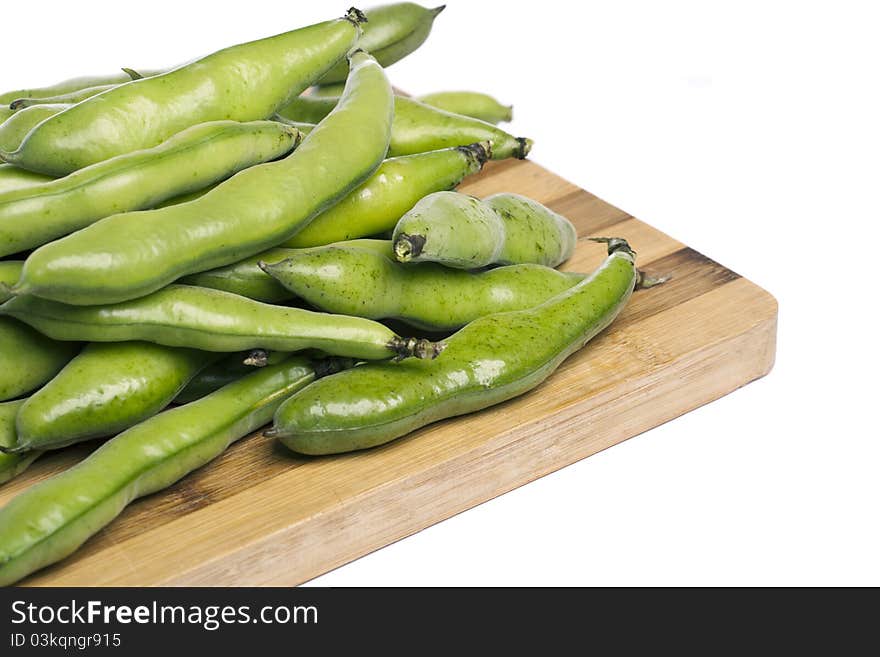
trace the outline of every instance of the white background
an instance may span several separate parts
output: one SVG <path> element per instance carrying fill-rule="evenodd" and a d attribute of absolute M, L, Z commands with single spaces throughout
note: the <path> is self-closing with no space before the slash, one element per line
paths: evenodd
<path fill-rule="evenodd" d="M 517 107 L 513 132 L 535 138 L 533 159 L 771 290 L 781 304 L 777 366 L 768 377 L 699 410 L 314 580 L 320 585 L 615 585 L 880 584 L 878 512 L 877 348 L 878 158 L 880 151 L 880 42 L 872 2 L 482 2 L 451 0 L 423 49 L 389 70 L 393 83 L 414 93 L 463 88 L 488 91 Z M 126 66 L 146 68 L 170 65 L 228 45 L 341 14 L 348 7 L 340 2 L 78 2 L 4 2 L 0 88 L 18 88 Z"/>

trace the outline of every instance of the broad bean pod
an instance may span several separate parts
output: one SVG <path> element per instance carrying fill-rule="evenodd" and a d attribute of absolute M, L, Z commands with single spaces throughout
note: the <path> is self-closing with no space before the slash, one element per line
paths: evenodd
<path fill-rule="evenodd" d="M 482 409 L 525 393 L 543 382 L 561 363 L 606 327 L 624 307 L 638 280 L 634 253 L 623 240 L 612 239 L 609 243 L 609 257 L 591 276 L 535 308 L 489 315 L 473 322 L 448 339 L 446 350 L 436 360 L 388 364 L 366 364 L 312 384 L 278 407 L 270 433 L 292 450 L 307 454 L 329 454 L 368 448 L 388 442 L 432 422 Z"/>
<path fill-rule="evenodd" d="M 432 263 L 405 266 L 379 252 L 347 247 L 343 244 L 298 250 L 276 264 L 262 263 L 262 269 L 297 297 L 323 311 L 375 319 L 398 319 L 416 327 L 437 331 L 454 330 L 488 314 L 534 307 L 576 284 L 585 277 L 581 274 L 560 272 L 552 268 L 531 264 L 514 265 L 478 272 L 451 269 Z"/>
<path fill-rule="evenodd" d="M 531 150 L 532 140 L 514 136 L 492 124 L 470 117 L 445 111 L 406 97 L 396 96 L 394 116 L 388 153 L 389 157 L 400 156 L 487 141 L 492 142 L 492 159 L 525 158 Z M 331 111 L 336 104 L 338 98 L 332 97 L 301 96 L 279 111 L 279 115 L 293 121 L 298 128 L 308 131 L 304 125 L 318 122 Z"/>
<path fill-rule="evenodd" d="M 71 306 L 33 296 L 17 296 L 0 306 L 0 313 L 25 322 L 45 335 L 62 341 L 119 342 L 138 340 L 174 347 L 186 347 L 214 352 L 230 352 L 260 349 L 294 352 L 305 349 L 317 349 L 328 354 L 370 360 L 397 357 L 434 357 L 441 347 L 426 340 L 402 338 L 383 325 L 363 318 L 331 315 L 295 308 L 269 305 L 223 291 L 184 285 L 170 285 L 146 297 L 105 306 Z"/>
<path fill-rule="evenodd" d="M 392 110 L 391 89 L 384 72 L 368 54 L 358 51 L 351 56 L 352 71 L 342 100 L 334 111 L 285 159 L 248 168 L 193 201 L 157 209 L 113 215 L 71 235 L 37 249 L 27 259 L 16 293 L 36 295 L 66 303 L 83 305 L 112 303 L 144 296 L 188 274 L 230 264 L 280 244 L 369 177 L 384 159 L 389 137 Z"/>
<path fill-rule="evenodd" d="M 399 220 L 393 235 L 395 257 L 401 262 L 436 262 L 452 268 L 474 269 L 496 264 L 517 264 L 532 263 L 555 267 L 569 258 L 573 252 L 577 239 L 576 229 L 566 218 L 535 201 L 519 195 L 506 193 L 492 195 L 481 200 L 471 196 L 454 192 L 438 192 L 425 197 Z"/>
<path fill-rule="evenodd" d="M 145 342 L 90 343 L 50 381 L 31 396 L 21 408 L 16 419 L 17 442 L 15 452 L 56 449 L 86 440 L 111 436 L 151 417 L 166 407 L 198 372 L 219 356 L 191 349 L 166 347 Z"/>
<path fill-rule="evenodd" d="M 37 172 L 60 176 L 121 154 L 155 146 L 180 131 L 199 123 L 225 119 L 243 121 L 266 119 L 324 74 L 354 46 L 361 31 L 362 14 L 353 8 L 345 17 L 224 49 L 163 74 L 126 83 L 87 99 L 44 121 L 27 135 L 19 148 L 12 152 L 0 151 L 2 159 Z"/>
<path fill-rule="evenodd" d="M 198 190 L 229 177 L 241 170 L 281 157 L 294 149 L 301 139 L 301 133 L 292 127 L 271 121 L 257 121 L 242 123 L 235 121 L 216 121 L 191 127 L 153 148 L 127 153 L 81 169 L 65 177 L 21 190 L 0 193 L 0 256 L 31 249 L 86 227 L 108 216 L 152 207 L 165 200 Z"/>
<path fill-rule="evenodd" d="M 63 559 L 122 512 L 131 501 L 169 486 L 187 474 L 213 460 L 231 444 L 264 425 L 281 402 L 315 378 L 315 367 L 305 358 L 293 357 L 283 363 L 263 368 L 195 402 L 163 412 L 127 430 L 104 444 L 77 465 L 24 491 L 0 510 L 0 585 L 8 585 L 45 566 Z"/>

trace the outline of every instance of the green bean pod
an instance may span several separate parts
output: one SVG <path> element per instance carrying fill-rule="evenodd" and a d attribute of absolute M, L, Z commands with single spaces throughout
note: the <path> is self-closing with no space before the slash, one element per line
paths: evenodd
<path fill-rule="evenodd" d="M 8 164 L 0 164 L 0 194 L 13 190 L 22 189 L 47 182 L 53 180 L 51 177 L 36 173 Z"/>
<path fill-rule="evenodd" d="M 492 143 L 492 159 L 525 158 L 531 150 L 532 143 L 530 139 L 515 137 L 494 125 L 478 119 L 445 111 L 406 97 L 396 96 L 394 116 L 388 153 L 389 157 L 400 156 L 487 141 Z M 291 104 L 279 111 L 279 115 L 293 121 L 296 126 L 307 133 L 307 128 L 301 125 L 318 122 L 333 109 L 338 99 L 333 97 L 298 96 Z"/>
<path fill-rule="evenodd" d="M 490 95 L 481 92 L 465 91 L 448 91 L 428 94 L 415 98 L 422 103 L 449 112 L 479 119 L 493 124 L 512 121 L 513 105 L 504 105 Z"/>
<path fill-rule="evenodd" d="M 113 215 L 71 235 L 37 249 L 27 260 L 17 293 L 30 293 L 66 303 L 86 305 L 112 303 L 144 296 L 185 275 L 234 263 L 284 242 L 333 203 L 366 180 L 381 163 L 387 149 L 393 105 L 390 85 L 383 71 L 369 55 L 359 51 L 351 56 L 352 71 L 343 100 L 291 155 L 279 161 L 249 168 L 191 202 L 152 210 Z"/>
<path fill-rule="evenodd" d="M 468 175 L 478 172 L 491 155 L 489 143 L 485 142 L 393 158 L 385 160 L 371 177 L 339 202 L 321 214 L 290 239 L 283 245 L 292 248 L 317 246 L 379 234 L 393 229 L 399 219 L 423 197 L 432 192 L 453 189 Z"/>
<path fill-rule="evenodd" d="M 609 245 L 610 255 L 603 265 L 588 278 L 535 308 L 491 315 L 476 320 L 448 339 L 447 347 L 437 360 L 389 364 L 366 364 L 309 386 L 279 407 L 271 432 L 293 451 L 308 454 L 330 454 L 362 449 L 382 444 L 439 420 L 479 410 L 525 393 L 540 384 L 571 354 L 581 348 L 615 318 L 631 295 L 638 277 L 632 252 L 624 240 L 613 240 Z"/>
<path fill-rule="evenodd" d="M 535 201 L 519 195 L 506 193 L 489 196 L 482 200 L 455 192 L 438 192 L 425 197 L 397 223 L 393 236 L 395 257 L 401 262 L 436 262 L 453 268 L 474 269 L 494 264 L 517 264 L 532 263 L 555 267 L 569 258 L 573 252 L 577 239 L 576 229 L 567 219 Z"/>
<path fill-rule="evenodd" d="M 217 457 L 231 444 L 267 423 L 283 400 L 316 378 L 315 368 L 307 359 L 295 357 L 280 364 L 263 368 L 195 402 L 163 412 L 127 430 L 104 444 L 77 465 L 24 491 L 0 510 L 0 585 L 8 585 L 41 568 L 71 554 L 90 537 L 120 514 L 131 501 L 167 487 Z"/>
<path fill-rule="evenodd" d="M 7 121 L 10 117 L 14 115 L 14 111 L 7 106 L 0 106 L 0 126 Z"/>
<path fill-rule="evenodd" d="M 0 151 L 12 152 L 19 147 L 26 136 L 38 125 L 47 118 L 54 116 L 71 106 L 64 104 L 36 104 L 17 111 L 9 118 L 0 125 Z"/>
<path fill-rule="evenodd" d="M 0 256 L 30 249 L 81 229 L 110 215 L 152 207 L 165 200 L 200 189 L 229 177 L 239 171 L 280 157 L 294 149 L 301 139 L 301 133 L 292 127 L 271 121 L 238 122 L 234 121 L 216 121 L 191 127 L 153 148 L 129 153 L 83 168 L 63 178 L 21 190 L 0 193 Z"/>
<path fill-rule="evenodd" d="M 170 285 L 146 297 L 107 306 L 71 306 L 33 296 L 17 296 L 0 306 L 0 314 L 15 317 L 54 339 L 99 342 L 118 342 L 139 340 L 175 347 L 186 347 L 215 352 L 230 352 L 260 349 L 294 352 L 305 349 L 317 349 L 328 354 L 369 360 L 408 356 L 434 357 L 437 347 L 426 340 L 404 339 L 383 325 L 363 318 L 330 315 L 301 309 L 270 305 L 218 290 L 182 285 Z"/>
<path fill-rule="evenodd" d="M 111 436 L 151 417 L 166 407 L 198 372 L 212 361 L 217 359 L 217 355 L 188 349 L 166 347 L 145 342 L 106 343 L 89 344 L 49 382 L 29 398 L 19 411 L 16 422 L 17 440 L 16 451 L 56 449 L 90 439 Z"/>
<path fill-rule="evenodd" d="M 16 111 L 36 105 L 45 104 L 63 104 L 70 105 L 78 103 L 118 86 L 118 84 L 102 84 L 88 87 L 50 96 L 25 98 L 20 98 L 11 102 L 9 106 L 13 111 Z"/>
<path fill-rule="evenodd" d="M 430 9 L 409 2 L 401 2 L 370 8 L 365 12 L 367 19 L 363 26 L 363 33 L 358 43 L 358 47 L 372 54 L 382 67 L 387 67 L 404 58 L 422 45 L 429 35 L 435 19 L 443 10 L 445 5 Z M 330 84 L 344 82 L 348 74 L 348 69 L 344 62 L 337 64 L 321 78 L 321 84 Z"/>
<path fill-rule="evenodd" d="M 7 482 L 25 470 L 34 460 L 40 456 L 41 452 L 37 451 L 17 453 L 5 453 L 3 449 L 14 449 L 17 444 L 17 436 L 15 428 L 15 421 L 18 411 L 26 400 L 13 401 L 0 403 L 0 484 Z"/>
<path fill-rule="evenodd" d="M 184 277 L 180 282 L 185 284 L 226 291 L 266 303 L 275 303 L 289 300 L 294 297 L 293 293 L 261 269 L 260 262 L 275 263 L 307 249 L 296 249 L 280 247 L 264 252 L 228 266 Z M 392 258 L 391 241 L 383 240 L 359 239 L 344 242 L 340 244 L 350 248 L 368 249 Z"/>
<path fill-rule="evenodd" d="M 86 76 L 69 79 L 52 85 L 27 89 L 21 89 L 0 93 L 0 104 L 7 105 L 18 99 L 25 99 L 50 97 L 100 85 L 119 84 L 131 81 L 135 77 L 147 77 L 157 75 L 163 71 L 142 71 L 135 73 L 130 69 L 123 68 L 120 72 L 114 74 L 99 76 Z"/>
<path fill-rule="evenodd" d="M 2 159 L 37 172 L 60 176 L 121 154 L 155 146 L 180 131 L 199 123 L 225 119 L 243 121 L 266 119 L 324 74 L 354 46 L 361 31 L 359 24 L 364 16 L 353 8 L 345 17 L 222 50 L 163 74 L 123 84 L 85 100 L 46 120 L 30 133 L 18 149 L 12 152 L 0 151 Z"/>
<path fill-rule="evenodd" d="M 0 305 L 12 297 L 8 290 L 20 277 L 21 272 L 23 268 L 23 261 L 7 260 L 0 262 Z"/>
<path fill-rule="evenodd" d="M 28 393 L 41 386 L 54 377 L 77 352 L 80 345 L 72 342 L 58 342 L 44 336 L 25 324 L 8 317 L 0 317 L 0 401 L 10 400 Z"/>
<path fill-rule="evenodd" d="M 298 297 L 323 311 L 375 319 L 394 318 L 423 329 L 441 331 L 457 329 L 485 315 L 534 307 L 578 283 L 585 276 L 531 264 L 513 265 L 475 273 L 447 268 L 433 263 L 403 265 L 380 253 L 339 245 L 297 250 L 285 259 L 274 264 L 263 263 L 262 269 Z"/>

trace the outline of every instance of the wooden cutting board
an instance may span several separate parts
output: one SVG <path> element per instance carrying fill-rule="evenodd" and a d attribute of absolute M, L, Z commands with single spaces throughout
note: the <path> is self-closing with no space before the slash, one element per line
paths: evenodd
<path fill-rule="evenodd" d="M 602 235 L 626 237 L 637 252 L 640 268 L 672 277 L 666 285 L 637 292 L 614 325 L 569 360 L 543 385 L 523 397 L 479 413 L 439 423 L 383 447 L 350 455 L 316 458 L 297 457 L 259 434 L 234 444 L 223 456 L 166 490 L 136 502 L 68 559 L 29 578 L 23 583 L 35 585 L 286 585 L 300 583 L 528 482 L 620 442 L 722 396 L 770 371 L 774 360 L 778 304 L 771 295 L 720 264 L 531 162 L 493 162 L 460 189 L 478 196 L 509 190 L 533 197 L 573 220 L 581 236 Z M 0 488 L 0 505 L 30 485 L 70 465 L 90 449 L 87 445 L 43 458 L 21 477 Z M 604 247 L 582 239 L 566 270 L 590 271 L 604 259 Z"/>

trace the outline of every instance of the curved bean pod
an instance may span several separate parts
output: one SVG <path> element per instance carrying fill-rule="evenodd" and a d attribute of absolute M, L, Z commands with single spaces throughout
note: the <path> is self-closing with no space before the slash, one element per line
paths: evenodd
<path fill-rule="evenodd" d="M 225 291 L 268 303 L 275 303 L 288 300 L 294 297 L 293 293 L 263 271 L 260 266 L 260 262 L 275 263 L 306 249 L 295 249 L 279 247 L 245 259 L 234 264 L 181 278 L 181 283 Z M 393 257 L 390 241 L 382 240 L 359 239 L 347 241 L 340 244 L 350 248 L 368 249 L 388 257 Z"/>
<path fill-rule="evenodd" d="M 144 342 L 104 343 L 89 344 L 49 382 L 29 398 L 19 411 L 16 422 L 17 440 L 15 451 L 56 449 L 86 440 L 113 435 L 153 416 L 167 406 L 196 374 L 213 360 L 217 360 L 217 355 L 190 349 L 171 348 Z"/>
<path fill-rule="evenodd" d="M 19 147 L 24 139 L 35 127 L 48 118 L 56 115 L 71 106 L 64 104 L 37 104 L 18 111 L 0 125 L 0 151 L 14 151 Z"/>
<path fill-rule="evenodd" d="M 99 342 L 119 342 L 139 340 L 175 347 L 186 347 L 216 352 L 244 351 L 257 348 L 291 352 L 306 349 L 318 349 L 325 353 L 368 360 L 410 356 L 433 357 L 440 347 L 425 340 L 403 339 L 382 324 L 361 318 L 329 315 L 296 308 L 269 305 L 222 291 L 183 285 L 172 285 L 146 297 L 107 306 L 71 306 L 33 296 L 18 296 L 0 306 L 0 314 L 15 317 L 54 339 Z"/>
<path fill-rule="evenodd" d="M 133 500 L 166 487 L 220 455 L 229 445 L 264 425 L 284 399 L 315 379 L 315 369 L 306 359 L 294 357 L 280 364 L 263 368 L 193 403 L 163 412 L 111 439 L 77 465 L 24 491 L 0 510 L 0 585 L 8 585 L 41 568 L 68 556 L 97 531 L 111 522 Z"/>
<path fill-rule="evenodd" d="M 276 264 L 262 263 L 262 269 L 298 297 L 323 311 L 375 319 L 394 318 L 423 329 L 440 331 L 456 329 L 488 314 L 534 307 L 578 283 L 584 276 L 532 264 L 514 265 L 475 273 L 447 268 L 437 264 L 403 265 L 382 254 L 339 245 L 299 250 Z"/>
<path fill-rule="evenodd" d="M 297 248 L 325 245 L 334 242 L 370 236 L 393 230 L 397 221 L 423 197 L 432 192 L 453 189 L 468 175 L 478 172 L 491 155 L 489 143 L 485 142 L 393 158 L 385 160 L 371 177 L 347 196 L 317 217 L 283 245 L 288 247 Z"/>
<path fill-rule="evenodd" d="M 422 45 L 429 35 L 435 19 L 443 10 L 445 6 L 428 9 L 411 2 L 401 2 L 375 7 L 365 11 L 367 19 L 363 26 L 363 33 L 358 43 L 358 47 L 372 54 L 382 67 L 387 67 L 404 58 Z M 343 62 L 336 65 L 321 78 L 321 84 L 328 84 L 344 82 L 349 72 Z"/>
<path fill-rule="evenodd" d="M 122 68 L 120 72 L 114 74 L 99 76 L 85 76 L 74 78 L 50 85 L 28 89 L 21 89 L 0 93 L 0 104 L 8 105 L 17 99 L 50 97 L 100 85 L 119 84 L 130 81 L 135 77 L 148 77 L 156 75 L 164 71 L 141 71 L 133 76 L 131 69 Z"/>
<path fill-rule="evenodd" d="M 6 401 L 27 394 L 53 378 L 78 351 L 79 345 L 72 342 L 57 342 L 39 333 L 23 323 L 8 317 L 0 317 L 0 401 Z"/>
<path fill-rule="evenodd" d="M 0 164 L 0 194 L 4 193 L 8 191 L 22 189 L 47 182 L 53 180 L 51 177 L 36 173 L 8 164 Z"/>
<path fill-rule="evenodd" d="M 121 154 L 155 146 L 180 131 L 199 123 L 228 119 L 242 121 L 265 119 L 323 75 L 355 45 L 361 30 L 359 24 L 364 16 L 353 8 L 346 17 L 222 50 L 158 76 L 140 79 L 121 85 L 85 100 L 46 120 L 30 133 L 16 151 L 0 153 L 4 160 L 41 173 L 60 176 Z"/>
<path fill-rule="evenodd" d="M 492 142 L 492 159 L 525 158 L 531 150 L 532 143 L 530 139 L 515 137 L 494 125 L 474 118 L 445 111 L 405 97 L 396 96 L 394 115 L 388 157 L 400 156 L 487 141 Z M 331 97 L 299 96 L 291 104 L 279 111 L 279 115 L 292 120 L 297 125 L 315 123 L 332 110 L 338 99 Z"/>
<path fill-rule="evenodd" d="M 523 394 L 540 384 L 568 357 L 609 324 L 628 301 L 638 277 L 633 253 L 623 240 L 613 240 L 609 246 L 610 256 L 590 277 L 535 308 L 486 316 L 466 326 L 448 340 L 448 346 L 437 360 L 389 364 L 366 364 L 311 385 L 281 405 L 275 415 L 271 435 L 277 436 L 289 449 L 306 454 L 331 454 L 377 446 L 435 421 L 479 410 Z"/>
<path fill-rule="evenodd" d="M 282 156 L 294 149 L 301 139 L 301 133 L 292 127 L 271 121 L 238 122 L 234 121 L 217 121 L 191 127 L 153 148 L 124 154 L 79 170 L 63 178 L 25 189 L 0 194 L 0 256 L 30 249 L 76 231 L 110 215 L 151 207 L 165 200 L 200 189 L 229 177 L 239 171 Z"/>
<path fill-rule="evenodd" d="M 0 484 L 7 482 L 25 470 L 34 460 L 40 456 L 41 452 L 37 451 L 22 453 L 4 453 L 3 449 L 11 449 L 17 446 L 17 435 L 15 429 L 15 419 L 18 412 L 26 400 L 17 400 L 9 402 L 0 403 Z"/>
<path fill-rule="evenodd" d="M 504 105 L 493 97 L 485 93 L 468 91 L 448 91 L 428 94 L 415 98 L 421 103 L 452 113 L 476 118 L 493 124 L 512 121 L 513 105 Z"/>
<path fill-rule="evenodd" d="M 14 111 L 8 108 L 8 106 L 0 106 L 0 126 L 13 115 Z"/>
<path fill-rule="evenodd" d="M 0 261 L 0 304 L 8 300 L 12 295 L 7 291 L 19 278 L 24 265 L 23 261 L 6 260 L 8 261 Z"/>
<path fill-rule="evenodd" d="M 401 262 L 437 262 L 452 268 L 473 269 L 495 264 L 515 264 L 532 263 L 555 267 L 569 258 L 573 252 L 577 238 L 576 229 L 567 219 L 535 201 L 516 194 L 497 194 L 482 199 L 454 192 L 438 192 L 425 197 L 397 223 L 393 237 L 395 257 Z"/>
<path fill-rule="evenodd" d="M 64 93 L 48 96 L 41 97 L 21 98 L 12 101 L 9 106 L 13 111 L 16 111 L 36 105 L 43 104 L 65 104 L 70 105 L 78 103 L 125 83 L 131 81 L 131 79 L 118 84 L 106 84 L 87 87 Z"/>
<path fill-rule="evenodd" d="M 389 137 L 392 108 L 390 83 L 373 58 L 359 51 L 351 56 L 352 71 L 343 100 L 291 155 L 279 161 L 249 168 L 191 202 L 152 210 L 113 215 L 71 235 L 37 249 L 27 260 L 17 290 L 68 303 L 88 305 L 117 302 L 144 296 L 185 275 L 237 262 L 281 243 L 293 235 L 316 216 L 369 177 L 384 159 Z"/>

